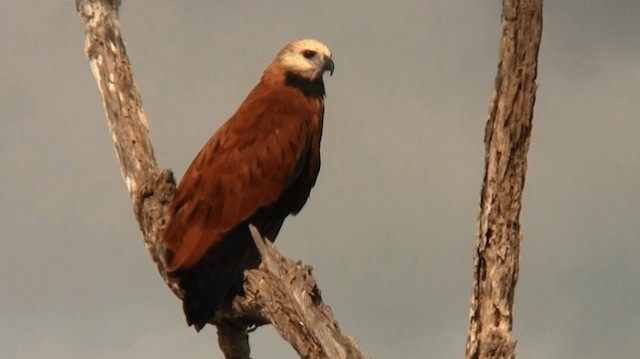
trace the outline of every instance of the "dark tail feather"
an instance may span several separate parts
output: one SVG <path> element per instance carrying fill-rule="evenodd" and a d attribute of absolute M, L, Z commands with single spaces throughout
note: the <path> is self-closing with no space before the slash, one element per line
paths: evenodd
<path fill-rule="evenodd" d="M 243 274 L 246 269 L 255 268 L 260 264 L 260 257 L 247 226 L 249 225 L 245 224 L 237 227 L 223 238 L 219 244 L 211 249 L 196 266 L 185 273 L 181 281 L 181 285 L 184 290 L 183 307 L 188 325 L 193 325 L 196 331 L 200 331 L 210 320 L 219 308 L 230 305 L 235 296 L 243 293 Z M 280 229 L 284 219 L 283 215 L 275 220 L 267 221 L 259 217 L 254 219 L 262 230 L 262 235 L 273 241 Z"/>
<path fill-rule="evenodd" d="M 207 323 L 211 316 L 212 318 L 220 304 L 212 296 L 197 290 L 185 290 L 185 296 L 183 300 L 183 310 L 185 314 L 187 323 L 189 326 L 193 326 L 198 333 Z"/>
<path fill-rule="evenodd" d="M 181 284 L 184 290 L 183 307 L 188 325 L 192 325 L 199 332 L 210 320 L 221 307 L 229 306 L 236 295 L 242 294 L 243 276 L 244 270 L 257 267 L 260 260 L 257 249 L 253 246 L 237 243 L 233 248 L 222 246 L 213 251 L 200 263 L 184 277 Z M 240 246 L 245 248 L 237 248 Z"/>

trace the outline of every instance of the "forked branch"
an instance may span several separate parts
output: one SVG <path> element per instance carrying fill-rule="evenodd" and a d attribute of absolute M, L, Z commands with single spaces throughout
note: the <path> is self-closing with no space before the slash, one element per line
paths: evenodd
<path fill-rule="evenodd" d="M 156 264 L 160 275 L 178 297 L 182 299 L 182 292 L 178 283 L 173 282 L 167 275 L 156 247 L 162 237 L 168 218 L 168 207 L 175 192 L 175 183 L 171 170 L 161 170 L 155 159 L 149 135 L 148 124 L 134 80 L 122 36 L 117 13 L 120 0 L 76 0 L 77 9 L 84 24 L 86 35 L 85 51 L 98 86 L 124 181 L 132 199 L 134 212 L 142 233 L 146 249 Z M 301 356 L 307 358 L 362 358 L 353 339 L 342 336 L 328 306 L 321 301 L 319 291 L 311 274 L 311 269 L 281 256 L 269 241 L 264 239 L 253 229 L 254 239 L 263 256 L 264 263 L 257 269 L 246 272 L 245 285 L 246 297 L 237 297 L 231 311 L 220 313 L 213 322 L 218 328 L 219 344 L 226 358 L 249 359 L 248 327 L 272 323 L 285 340 L 289 341 Z"/>

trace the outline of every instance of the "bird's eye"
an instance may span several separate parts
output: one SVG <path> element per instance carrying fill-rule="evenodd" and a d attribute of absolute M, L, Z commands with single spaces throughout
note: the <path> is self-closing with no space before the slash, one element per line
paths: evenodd
<path fill-rule="evenodd" d="M 316 54 L 316 51 L 310 50 L 304 50 L 302 53 L 302 54 L 305 58 L 309 59 L 313 58 Z"/>

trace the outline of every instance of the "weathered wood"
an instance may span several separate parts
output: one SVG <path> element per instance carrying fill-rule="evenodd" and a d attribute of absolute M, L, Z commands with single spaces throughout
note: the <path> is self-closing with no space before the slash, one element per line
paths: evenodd
<path fill-rule="evenodd" d="M 245 297 L 234 302 L 234 307 L 243 312 L 257 310 L 261 316 L 268 318 L 282 337 L 290 343 L 302 358 L 329 358 L 333 359 L 364 358 L 353 338 L 343 336 L 329 306 L 322 301 L 320 291 L 312 274 L 312 268 L 284 257 L 279 254 L 272 242 L 262 237 L 254 226 L 250 226 L 254 241 L 262 257 L 262 262 L 258 270 L 250 270 L 244 281 Z"/>
<path fill-rule="evenodd" d="M 513 306 L 515 286 L 518 278 L 520 245 L 522 234 L 519 220 L 526 169 L 536 91 L 537 64 L 542 30 L 542 0 L 503 0 L 502 35 L 499 57 L 499 63 L 495 86 L 491 99 L 485 134 L 485 175 L 480 198 L 480 211 L 474 259 L 474 277 L 470 313 L 470 321 L 466 351 L 466 359 L 505 358 L 515 358 L 515 343 L 512 338 Z"/>
<path fill-rule="evenodd" d="M 155 159 L 149 135 L 148 124 L 139 93 L 135 85 L 117 14 L 120 0 L 76 0 L 76 6 L 84 24 L 86 35 L 85 51 L 101 95 L 109 129 L 111 133 L 122 175 L 132 200 L 134 212 L 142 233 L 146 249 L 156 265 L 161 276 L 176 295 L 182 299 L 182 289 L 168 277 L 156 247 L 162 237 L 168 218 L 168 207 L 175 193 L 175 182 L 171 170 L 161 170 Z M 245 285 L 246 297 L 237 297 L 231 310 L 220 312 L 212 322 L 218 329 L 219 345 L 227 359 L 248 359 L 250 351 L 247 328 L 272 323 L 285 340 L 289 341 L 304 358 L 362 358 L 353 339 L 341 335 L 328 307 L 321 300 L 309 267 L 303 267 L 279 255 L 272 244 L 268 241 L 268 249 L 262 249 L 264 263 L 258 270 L 247 271 Z M 283 278 L 291 278 L 291 283 L 281 283 Z"/>
<path fill-rule="evenodd" d="M 149 135 L 148 123 L 139 93 L 134 82 L 130 64 L 122 38 L 117 12 L 120 1 L 102 0 L 89 1 L 77 0 L 75 4 L 84 24 L 86 34 L 85 51 L 101 95 L 108 125 L 123 178 L 133 202 L 134 211 L 142 232 L 145 246 L 163 279 L 178 296 L 183 297 L 180 289 L 167 276 L 156 249 L 168 218 L 167 208 L 175 190 L 175 184 L 171 171 L 167 170 L 161 171 L 155 159 Z"/>
<path fill-rule="evenodd" d="M 216 323 L 218 338 L 218 343 L 221 350 L 224 354 L 226 359 L 250 359 L 250 350 L 248 333 L 246 325 L 233 320 L 229 321 L 220 321 Z"/>

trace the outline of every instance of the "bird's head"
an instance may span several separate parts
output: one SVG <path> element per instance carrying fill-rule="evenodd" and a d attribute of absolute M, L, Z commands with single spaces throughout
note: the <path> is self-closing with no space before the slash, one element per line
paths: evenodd
<path fill-rule="evenodd" d="M 301 39 L 288 44 L 277 54 L 276 61 L 289 72 L 306 79 L 313 80 L 320 78 L 328 70 L 332 76 L 334 69 L 334 63 L 331 57 L 331 52 L 327 46 L 317 40 L 309 39 Z"/>

